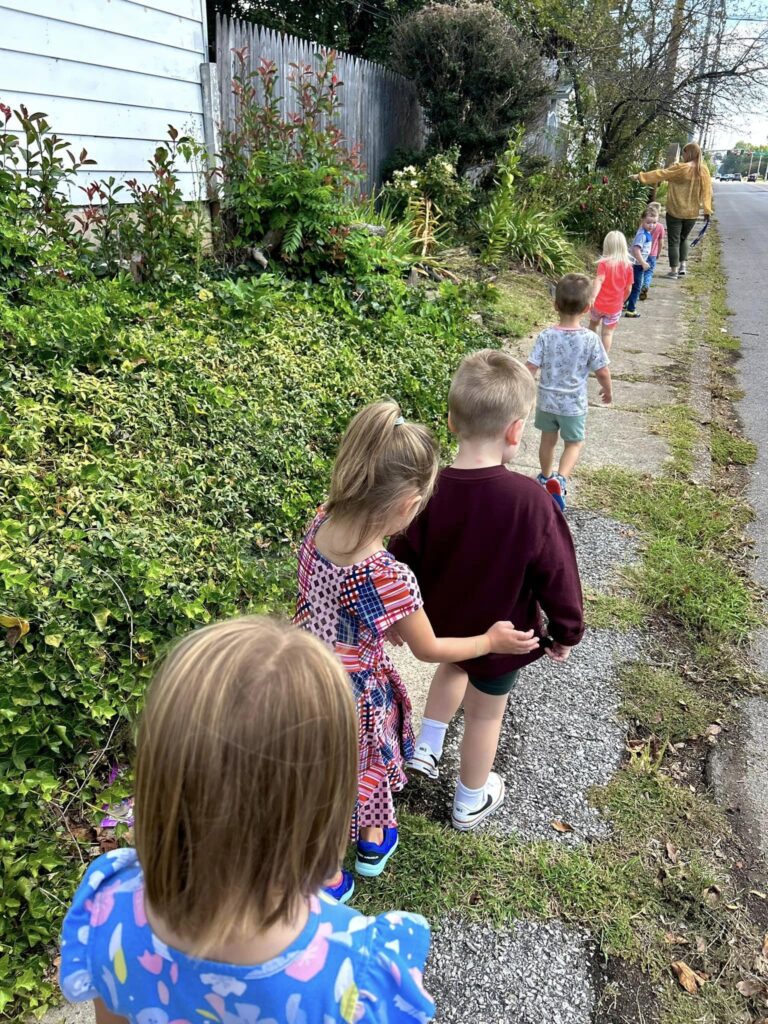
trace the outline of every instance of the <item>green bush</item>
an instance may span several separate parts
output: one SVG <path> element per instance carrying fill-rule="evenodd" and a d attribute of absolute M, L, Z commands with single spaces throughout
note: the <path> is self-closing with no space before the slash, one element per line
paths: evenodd
<path fill-rule="evenodd" d="M 222 141 L 221 204 L 225 246 L 238 258 L 250 255 L 254 249 L 278 255 L 284 260 L 309 268 L 338 261 L 347 226 L 343 213 L 347 204 L 346 189 L 360 177 L 360 163 L 354 148 L 348 150 L 334 119 L 340 105 L 339 90 L 342 84 L 335 72 L 334 53 L 319 52 L 315 69 L 292 65 L 292 85 L 299 112 L 285 121 L 280 114 L 281 97 L 276 93 L 278 69 L 274 62 L 262 60 L 256 72 L 246 71 L 246 53 L 236 53 L 240 65 L 234 86 L 238 112 L 234 129 L 225 133 Z"/>
<path fill-rule="evenodd" d="M 468 181 L 457 174 L 458 147 L 453 147 L 444 152 L 428 155 L 423 161 L 408 164 L 393 171 L 390 179 L 381 190 L 381 199 L 396 213 L 402 213 L 428 201 L 433 205 L 442 224 L 453 230 L 474 199 L 474 189 Z"/>
<path fill-rule="evenodd" d="M 142 297 L 120 280 L 93 283 L 90 291 L 40 286 L 33 305 L 17 307 L 0 297 L 0 330 L 7 342 L 0 377 L 0 616 L 30 624 L 26 636 L 18 626 L 0 638 L 0 854 L 4 867 L 0 907 L 0 1010 L 42 1007 L 51 996 L 53 947 L 64 906 L 82 869 L 78 844 L 87 858 L 87 825 L 99 820 L 109 766 L 119 760 L 153 663 L 172 638 L 202 623 L 251 609 L 290 610 L 295 586 L 295 544 L 327 487 L 332 456 L 345 423 L 363 403 L 387 395 L 401 400 L 406 416 L 429 423 L 446 439 L 443 423 L 449 374 L 466 351 L 488 342 L 467 317 L 456 287 L 445 285 L 437 302 L 386 276 L 352 292 L 335 278 L 314 287 L 265 275 L 214 284 L 198 291 Z"/>
<path fill-rule="evenodd" d="M 532 199 L 521 196 L 516 186 L 517 171 L 520 160 L 520 145 L 523 133 L 519 131 L 511 136 L 506 149 L 499 162 L 495 184 L 485 207 L 480 210 L 478 224 L 482 244 L 481 255 L 485 262 L 498 265 L 505 262 L 517 262 L 556 277 L 577 267 L 576 254 L 555 213 L 536 205 Z"/>
<path fill-rule="evenodd" d="M 510 131 L 539 112 L 544 98 L 551 92 L 551 84 L 544 73 L 540 48 L 536 41 L 519 30 L 511 18 L 488 2 L 460 4 L 433 3 L 403 18 L 394 31 L 392 50 L 397 69 L 414 81 L 430 127 L 430 143 L 438 149 L 459 146 L 463 165 L 492 157 L 503 147 Z"/>

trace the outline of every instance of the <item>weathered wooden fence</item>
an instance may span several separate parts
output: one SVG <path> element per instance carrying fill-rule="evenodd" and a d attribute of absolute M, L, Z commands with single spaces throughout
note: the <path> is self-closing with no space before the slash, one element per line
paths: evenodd
<path fill-rule="evenodd" d="M 358 144 L 366 170 L 361 189 L 369 194 L 380 184 L 382 165 L 397 147 L 420 149 L 425 140 L 425 123 L 413 83 L 399 75 L 379 65 L 338 51 L 336 70 L 343 85 L 340 91 L 341 107 L 336 121 L 348 145 Z M 284 116 L 296 112 L 297 107 L 289 79 L 292 64 L 315 65 L 315 56 L 321 47 L 311 41 L 281 34 L 257 25 L 217 16 L 216 59 L 222 124 L 225 129 L 233 127 L 237 102 L 231 90 L 238 63 L 232 50 L 247 48 L 249 70 L 256 70 L 262 58 L 275 62 L 278 70 L 277 95 L 281 96 L 281 111 Z"/>

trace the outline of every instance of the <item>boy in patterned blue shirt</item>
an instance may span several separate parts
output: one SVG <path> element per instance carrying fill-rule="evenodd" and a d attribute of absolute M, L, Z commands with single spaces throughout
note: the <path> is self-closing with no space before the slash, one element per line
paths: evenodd
<path fill-rule="evenodd" d="M 566 274 L 558 283 L 555 295 L 555 307 L 559 314 L 559 324 L 541 331 L 525 366 L 535 376 L 540 371 L 536 411 L 534 424 L 541 432 L 539 452 L 540 470 L 537 480 L 552 496 L 561 509 L 565 508 L 568 480 L 577 462 L 584 444 L 586 416 L 588 408 L 587 383 L 590 372 L 594 371 L 601 386 L 602 403 L 608 405 L 612 400 L 612 387 L 608 357 L 598 335 L 580 325 L 581 317 L 589 310 L 593 283 L 585 274 Z M 561 436 L 564 444 L 557 472 L 553 473 L 555 450 Z"/>

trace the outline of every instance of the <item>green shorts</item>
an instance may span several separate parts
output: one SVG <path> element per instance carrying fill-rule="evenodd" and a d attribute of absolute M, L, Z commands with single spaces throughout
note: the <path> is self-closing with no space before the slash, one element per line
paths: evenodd
<path fill-rule="evenodd" d="M 520 670 L 515 670 L 494 678 L 479 678 L 470 674 L 468 678 L 471 685 L 481 692 L 488 695 L 495 696 L 508 695 L 516 684 Z"/>
<path fill-rule="evenodd" d="M 534 426 L 544 432 L 559 432 L 563 441 L 572 442 L 582 442 L 585 438 L 586 413 L 579 415 L 562 415 L 541 410 L 537 407 L 535 415 Z"/>

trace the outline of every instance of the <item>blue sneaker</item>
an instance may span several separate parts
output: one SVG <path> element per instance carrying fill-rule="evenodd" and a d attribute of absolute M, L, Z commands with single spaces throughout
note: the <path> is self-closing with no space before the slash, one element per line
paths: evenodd
<path fill-rule="evenodd" d="M 342 870 L 340 882 L 335 886 L 325 886 L 324 891 L 329 895 L 340 903 L 346 903 L 353 895 L 355 888 L 355 882 L 352 873 L 346 870 Z"/>
<path fill-rule="evenodd" d="M 541 486 L 546 487 L 548 480 L 552 479 L 552 477 L 546 477 L 541 472 L 537 475 L 536 480 Z"/>
<path fill-rule="evenodd" d="M 355 864 L 355 869 L 357 873 L 365 877 L 377 877 L 383 872 L 389 859 L 397 847 L 399 840 L 397 827 L 386 827 L 384 831 L 384 838 L 382 844 L 376 844 L 360 840 L 357 845 L 357 854 Z"/>
<path fill-rule="evenodd" d="M 546 489 L 560 509 L 564 512 L 566 505 L 566 494 L 565 479 L 557 473 L 556 475 L 549 479 L 546 484 Z"/>

